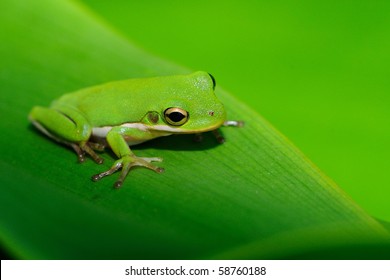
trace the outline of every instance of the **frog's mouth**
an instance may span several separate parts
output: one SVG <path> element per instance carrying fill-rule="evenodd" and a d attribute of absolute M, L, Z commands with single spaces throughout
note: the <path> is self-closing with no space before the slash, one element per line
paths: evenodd
<path fill-rule="evenodd" d="M 215 130 L 222 126 L 224 123 L 222 120 L 221 123 L 216 123 L 216 124 L 203 129 L 187 129 L 180 127 L 174 127 L 167 125 L 156 125 L 150 128 L 150 130 L 161 131 L 170 132 L 168 133 L 177 134 L 193 134 L 206 132 L 210 131 Z"/>

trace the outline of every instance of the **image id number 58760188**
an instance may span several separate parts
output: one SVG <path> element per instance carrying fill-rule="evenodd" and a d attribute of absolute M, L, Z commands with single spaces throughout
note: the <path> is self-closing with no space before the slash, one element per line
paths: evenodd
<path fill-rule="evenodd" d="M 225 267 L 219 267 L 219 275 L 266 275 L 266 267 L 242 267 L 229 266 Z"/>

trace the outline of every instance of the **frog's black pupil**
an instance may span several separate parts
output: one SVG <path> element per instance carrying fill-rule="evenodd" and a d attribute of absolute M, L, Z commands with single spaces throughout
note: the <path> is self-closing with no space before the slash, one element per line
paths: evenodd
<path fill-rule="evenodd" d="M 179 122 L 184 118 L 186 117 L 181 113 L 179 112 L 173 112 L 169 114 L 169 118 L 174 122 Z"/>
<path fill-rule="evenodd" d="M 216 85 L 216 81 L 214 77 L 209 73 L 208 73 L 211 79 L 212 79 L 213 85 L 213 89 L 215 89 Z"/>

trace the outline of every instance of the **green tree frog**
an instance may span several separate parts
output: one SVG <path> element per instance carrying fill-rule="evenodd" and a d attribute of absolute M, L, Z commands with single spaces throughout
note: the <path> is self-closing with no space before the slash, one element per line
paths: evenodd
<path fill-rule="evenodd" d="M 216 85 L 213 76 L 202 70 L 188 75 L 179 75 L 132 79 L 112 82 L 83 89 L 64 95 L 53 102 L 49 108 L 35 106 L 29 114 L 29 118 L 33 125 L 49 137 L 74 149 L 80 162 L 85 161 L 85 153 L 92 157 L 96 163 L 100 164 L 104 161 L 94 150 L 101 151 L 108 145 L 118 158 L 109 170 L 92 176 L 92 180 L 97 181 L 121 169 L 121 174 L 113 187 L 120 188 L 130 169 L 135 166 L 142 166 L 159 173 L 164 172 L 163 168 L 155 166 L 152 162 L 163 160 L 156 157 L 148 158 L 135 156 L 129 147 L 158 137 L 176 134 L 198 134 L 208 131 L 214 131 L 221 143 L 223 139 L 216 130 L 222 125 L 241 126 L 243 122 L 227 121 L 223 105 L 216 97 L 214 91 Z"/>

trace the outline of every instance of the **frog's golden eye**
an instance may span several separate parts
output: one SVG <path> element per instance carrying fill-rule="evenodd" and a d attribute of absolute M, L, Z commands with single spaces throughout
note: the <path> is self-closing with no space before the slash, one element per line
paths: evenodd
<path fill-rule="evenodd" d="M 213 89 L 215 89 L 216 85 L 216 81 L 214 77 L 209 73 L 208 73 L 211 79 L 212 79 L 213 85 Z"/>
<path fill-rule="evenodd" d="M 164 112 L 164 117 L 168 124 L 175 126 L 180 126 L 187 122 L 189 116 L 188 112 L 180 108 L 174 107 L 170 107 L 172 108 L 167 108 Z"/>

